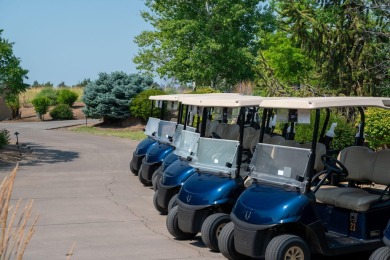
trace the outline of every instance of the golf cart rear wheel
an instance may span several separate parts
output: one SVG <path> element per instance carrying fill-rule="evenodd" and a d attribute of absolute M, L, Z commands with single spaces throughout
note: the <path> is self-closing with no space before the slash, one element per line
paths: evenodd
<path fill-rule="evenodd" d="M 207 217 L 202 225 L 201 232 L 201 236 L 203 241 L 206 246 L 212 250 L 217 252 L 219 251 L 218 244 L 218 239 L 220 235 L 221 231 L 226 224 L 230 222 L 230 218 L 228 214 L 222 213 L 216 213 Z"/>
<path fill-rule="evenodd" d="M 310 250 L 307 244 L 303 239 L 298 236 L 285 234 L 274 237 L 267 246 L 265 254 L 265 259 L 269 260 L 292 259 L 301 260 L 310 259 Z"/>
<path fill-rule="evenodd" d="M 155 171 L 152 176 L 152 186 L 155 191 L 157 190 L 157 183 L 161 177 L 161 175 L 159 173 L 159 168 L 156 170 Z"/>
<path fill-rule="evenodd" d="M 138 175 L 138 170 L 136 170 L 133 166 L 133 157 L 132 160 L 130 162 L 130 170 L 134 175 Z"/>
<path fill-rule="evenodd" d="M 388 247 L 382 247 L 377 249 L 371 254 L 369 260 L 377 260 L 390 259 L 390 248 Z"/>
<path fill-rule="evenodd" d="M 158 190 L 156 190 L 153 197 L 153 204 L 157 211 L 159 211 L 162 215 L 166 215 L 168 212 L 168 210 L 163 207 L 161 207 L 158 203 Z"/>
<path fill-rule="evenodd" d="M 146 180 L 146 179 L 143 178 L 142 173 L 142 169 L 140 169 L 138 173 L 138 178 L 141 183 L 145 186 L 150 186 L 151 184 L 151 182 Z"/>
<path fill-rule="evenodd" d="M 232 222 L 228 222 L 222 229 L 220 235 L 218 239 L 218 247 L 221 253 L 228 259 L 233 259 L 237 260 L 242 259 L 249 259 L 249 257 L 244 255 L 240 253 L 235 250 L 234 241 L 234 223 Z"/>
<path fill-rule="evenodd" d="M 194 238 L 196 235 L 196 233 L 188 233 L 183 231 L 179 228 L 178 221 L 178 206 L 174 206 L 168 213 L 168 215 L 166 219 L 166 225 L 168 230 L 171 235 L 180 240 L 188 240 Z"/>
<path fill-rule="evenodd" d="M 170 211 L 173 207 L 177 205 L 176 200 L 176 199 L 178 195 L 179 194 L 175 194 L 170 200 L 168 204 L 168 211 Z"/>

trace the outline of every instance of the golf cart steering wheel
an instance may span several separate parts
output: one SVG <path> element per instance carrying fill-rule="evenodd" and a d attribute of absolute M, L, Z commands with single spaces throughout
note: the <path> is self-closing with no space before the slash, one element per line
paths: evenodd
<path fill-rule="evenodd" d="M 326 154 L 325 154 L 321 156 L 321 159 L 323 163 L 328 170 L 329 172 L 333 172 L 338 174 L 343 177 L 347 177 L 348 175 L 348 171 L 346 167 L 338 160 Z"/>

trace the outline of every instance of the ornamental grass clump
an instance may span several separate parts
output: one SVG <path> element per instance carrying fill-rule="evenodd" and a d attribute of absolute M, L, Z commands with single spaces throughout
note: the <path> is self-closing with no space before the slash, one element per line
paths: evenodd
<path fill-rule="evenodd" d="M 21 260 L 27 247 L 27 246 L 33 235 L 35 230 L 35 225 L 38 219 L 38 217 L 31 221 L 32 213 L 32 200 L 30 200 L 22 210 L 21 205 L 21 199 L 14 205 L 10 205 L 11 198 L 18 165 L 16 166 L 10 175 L 5 177 L 2 182 L 0 188 L 0 223 L 1 227 L 0 240 L 0 259 L 14 259 Z"/>

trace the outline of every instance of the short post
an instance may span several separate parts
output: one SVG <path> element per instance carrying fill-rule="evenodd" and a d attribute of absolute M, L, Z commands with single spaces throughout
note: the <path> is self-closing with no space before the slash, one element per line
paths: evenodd
<path fill-rule="evenodd" d="M 19 153 L 20 151 L 19 142 L 18 141 L 18 137 L 19 133 L 17 132 L 14 133 L 16 137 L 16 144 L 18 147 Z M 21 156 L 21 153 L 20 154 Z"/>

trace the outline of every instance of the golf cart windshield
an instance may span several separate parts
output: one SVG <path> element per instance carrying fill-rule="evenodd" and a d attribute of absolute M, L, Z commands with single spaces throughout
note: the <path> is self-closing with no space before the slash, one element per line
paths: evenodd
<path fill-rule="evenodd" d="M 258 180 L 258 182 L 267 183 L 275 185 L 279 185 L 285 187 L 289 187 L 293 190 L 299 190 L 303 193 L 304 192 L 307 179 L 307 171 L 311 150 L 307 149 L 285 146 L 258 143 L 250 165 L 250 176 L 254 179 Z"/>
<path fill-rule="evenodd" d="M 151 137 L 155 135 L 157 133 L 160 120 L 160 119 L 155 118 L 151 117 L 149 117 L 148 121 L 145 128 L 145 131 L 144 131 L 146 135 Z"/>
<path fill-rule="evenodd" d="M 192 167 L 214 172 L 219 173 L 219 172 L 228 173 L 234 173 L 236 169 L 236 159 L 239 142 L 237 141 L 221 139 L 203 138 L 199 138 L 198 147 L 196 155 L 190 163 Z"/>
<path fill-rule="evenodd" d="M 180 137 L 174 141 L 174 145 L 176 148 L 173 152 L 177 155 L 181 157 L 186 158 L 189 156 L 194 156 L 196 152 L 198 144 L 198 141 L 200 137 L 200 134 L 186 130 L 182 130 L 181 133 Z"/>
<path fill-rule="evenodd" d="M 173 138 L 173 136 L 175 133 L 177 123 L 172 121 L 166 121 L 160 120 L 159 124 L 158 125 L 157 136 L 157 140 L 161 142 L 171 142 L 170 138 Z"/>

